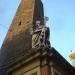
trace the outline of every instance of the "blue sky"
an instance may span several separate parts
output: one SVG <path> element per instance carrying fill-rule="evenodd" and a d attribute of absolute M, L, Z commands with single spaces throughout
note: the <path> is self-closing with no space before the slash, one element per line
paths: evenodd
<path fill-rule="evenodd" d="M 61 55 L 67 60 L 69 61 L 69 57 L 68 56 L 70 52 L 70 50 L 74 50 L 75 52 L 75 0 L 42 0 L 44 5 L 44 9 L 45 15 L 49 17 L 49 21 L 47 22 L 47 26 L 50 27 L 51 34 L 50 37 L 51 35 L 50 42 L 51 40 L 51 45 L 56 48 Z M 17 9 L 20 2 L 20 0 L 0 0 L 0 48 L 2 44 L 7 32 L 10 25 L 16 12 L 16 8 Z"/>

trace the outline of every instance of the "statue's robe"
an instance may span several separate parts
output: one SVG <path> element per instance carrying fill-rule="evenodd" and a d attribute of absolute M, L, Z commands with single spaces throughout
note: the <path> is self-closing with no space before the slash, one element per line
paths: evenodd
<path fill-rule="evenodd" d="M 32 48 L 38 48 L 42 46 L 44 47 L 45 45 L 49 45 L 49 40 L 48 42 L 49 38 L 49 28 L 48 27 L 44 27 L 43 25 L 38 27 L 32 32 Z M 44 32 L 41 30 L 45 29 Z"/>

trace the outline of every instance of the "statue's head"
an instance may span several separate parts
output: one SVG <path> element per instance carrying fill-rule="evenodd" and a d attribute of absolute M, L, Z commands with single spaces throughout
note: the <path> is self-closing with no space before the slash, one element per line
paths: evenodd
<path fill-rule="evenodd" d="M 40 21 L 38 19 L 36 22 L 37 27 L 38 26 L 40 25 Z"/>

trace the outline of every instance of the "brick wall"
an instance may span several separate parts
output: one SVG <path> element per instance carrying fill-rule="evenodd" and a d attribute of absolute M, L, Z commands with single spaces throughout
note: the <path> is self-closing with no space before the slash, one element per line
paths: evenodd
<path fill-rule="evenodd" d="M 41 1 L 42 0 L 22 0 L 17 11 L 15 16 L 10 27 L 4 42 L 1 49 L 0 56 L 0 61 L 1 59 L 0 63 L 4 64 L 2 63 L 6 64 L 7 62 L 11 62 L 12 63 L 13 62 L 24 55 L 28 53 L 28 52 L 31 48 L 31 36 L 29 31 L 33 23 L 34 20 L 35 22 L 38 18 L 39 16 L 39 19 L 42 19 L 44 15 L 42 14 L 44 14 L 43 9 L 43 5 Z M 36 10 L 37 7 L 38 10 Z M 2 59 L 4 60 L 1 60 Z"/>

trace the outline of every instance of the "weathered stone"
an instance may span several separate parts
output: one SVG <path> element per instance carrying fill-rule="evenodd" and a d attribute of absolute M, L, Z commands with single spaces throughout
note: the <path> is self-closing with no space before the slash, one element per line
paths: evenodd
<path fill-rule="evenodd" d="M 19 58 L 20 57 L 21 57 L 26 54 L 27 54 L 28 51 L 31 50 L 31 36 L 29 31 L 31 26 L 36 23 L 34 22 L 39 19 L 40 20 L 41 20 L 42 25 L 43 23 L 43 19 L 44 15 L 43 10 L 43 5 L 41 1 L 42 0 L 21 0 L 21 2 L 14 18 L 8 32 L 4 42 L 1 49 L 0 60 L 2 59 L 4 60 L 0 61 L 1 64 L 1 62 L 5 64 L 8 62 L 13 62 L 14 60 L 18 60 Z"/>

